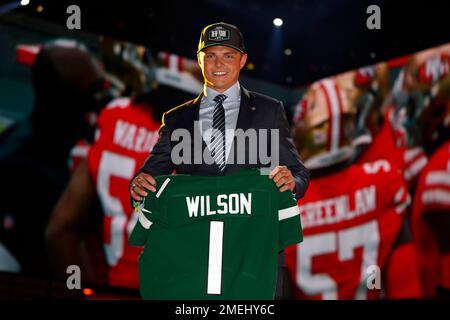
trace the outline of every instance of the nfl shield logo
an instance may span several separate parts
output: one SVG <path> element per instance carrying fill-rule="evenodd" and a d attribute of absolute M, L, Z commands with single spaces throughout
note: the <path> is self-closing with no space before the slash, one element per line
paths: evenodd
<path fill-rule="evenodd" d="M 229 30 L 222 27 L 223 26 L 218 26 L 208 32 L 208 40 L 217 41 L 225 41 L 230 39 L 230 32 Z"/>

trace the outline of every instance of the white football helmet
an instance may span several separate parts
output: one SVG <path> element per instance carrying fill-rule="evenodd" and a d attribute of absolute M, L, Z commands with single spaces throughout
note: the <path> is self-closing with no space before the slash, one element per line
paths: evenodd
<path fill-rule="evenodd" d="M 355 111 L 351 103 L 348 95 L 338 85 L 335 78 L 327 78 L 311 85 L 295 109 L 293 122 L 294 140 L 297 148 L 307 168 L 312 169 L 321 169 L 347 160 L 351 158 L 353 153 L 352 141 L 354 133 L 354 123 Z"/>
<path fill-rule="evenodd" d="M 450 45 L 443 46 L 426 50 L 418 53 L 412 56 L 403 69 L 395 88 L 392 97 L 395 108 L 391 121 L 398 135 L 399 144 L 403 142 L 406 146 L 413 147 L 419 145 L 432 149 L 439 144 L 450 136 Z"/>

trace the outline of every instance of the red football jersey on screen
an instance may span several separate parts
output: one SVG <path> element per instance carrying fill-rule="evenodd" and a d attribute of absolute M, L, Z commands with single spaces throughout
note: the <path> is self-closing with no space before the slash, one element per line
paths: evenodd
<path fill-rule="evenodd" d="M 306 195 L 298 201 L 300 209 L 304 238 L 303 243 L 288 248 L 285 253 L 287 266 L 291 276 L 294 298 L 301 299 L 375 299 L 384 294 L 385 297 L 420 296 L 416 266 L 409 266 L 407 261 L 415 261 L 401 253 L 406 266 L 396 259 L 395 268 L 414 268 L 416 283 L 408 286 L 407 293 L 398 280 L 392 283 L 385 283 L 395 277 L 389 276 L 396 272 L 390 264 L 390 258 L 394 250 L 394 244 L 402 227 L 406 211 L 410 203 L 410 199 L 407 187 L 398 170 L 392 163 L 385 159 L 361 165 L 356 164 L 328 176 L 311 179 Z M 381 288 L 371 279 L 375 275 L 379 276 L 379 282 L 383 281 Z"/>
<path fill-rule="evenodd" d="M 421 282 L 424 292 L 428 296 L 435 296 L 436 285 L 442 285 L 447 288 L 450 288 L 450 272 L 449 257 L 441 255 L 439 252 L 437 239 L 435 233 L 429 226 L 423 217 L 427 214 L 450 214 L 450 141 L 447 141 L 432 155 L 427 165 L 420 176 L 414 198 L 412 220 L 412 227 L 413 235 L 418 252 L 418 259 Z"/>
<path fill-rule="evenodd" d="M 82 161 L 86 160 L 90 145 L 86 140 L 82 139 L 79 139 L 71 150 L 70 155 L 70 161 L 69 165 L 71 174 L 73 174 L 78 166 Z"/>
<path fill-rule="evenodd" d="M 98 129 L 95 142 L 89 150 L 87 159 L 90 171 L 94 179 L 104 214 L 103 222 L 105 255 L 109 269 L 109 285 L 133 288 L 138 288 L 138 256 L 141 249 L 127 245 L 128 236 L 135 224 L 137 218 L 130 205 L 129 186 L 130 181 L 136 172 L 143 164 L 157 140 L 160 124 L 152 120 L 151 111 L 134 105 L 131 99 L 121 98 L 110 103 L 100 114 L 98 121 Z"/>
<path fill-rule="evenodd" d="M 421 171 L 427 163 L 427 157 L 423 149 L 419 147 L 409 148 L 402 146 L 397 146 L 395 142 L 395 132 L 392 127 L 391 122 L 389 119 L 392 115 L 393 109 L 391 108 L 385 113 L 385 119 L 381 128 L 377 135 L 373 139 L 372 143 L 368 147 L 363 153 L 357 162 L 361 164 L 367 162 L 372 162 L 381 159 L 387 159 L 394 162 L 402 171 L 404 179 L 409 187 L 413 185 Z"/>

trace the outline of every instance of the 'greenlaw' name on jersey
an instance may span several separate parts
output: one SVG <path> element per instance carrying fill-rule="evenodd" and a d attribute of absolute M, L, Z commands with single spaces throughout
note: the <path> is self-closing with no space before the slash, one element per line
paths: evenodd
<path fill-rule="evenodd" d="M 186 197 L 186 202 L 190 218 L 200 216 L 220 214 L 251 214 L 252 202 L 252 193 L 234 193 L 232 194 L 220 194 L 213 197 L 208 195 L 206 196 L 202 196 Z M 213 206 L 218 209 L 212 210 Z M 211 203 L 211 198 L 213 198 L 213 203 Z"/>

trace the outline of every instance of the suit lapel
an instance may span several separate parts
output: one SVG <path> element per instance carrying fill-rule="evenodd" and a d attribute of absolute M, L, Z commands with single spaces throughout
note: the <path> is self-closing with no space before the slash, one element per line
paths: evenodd
<path fill-rule="evenodd" d="M 236 130 L 239 129 L 245 131 L 253 127 L 253 118 L 252 113 L 255 109 L 252 99 L 249 92 L 245 88 L 241 86 L 241 99 L 238 117 L 236 126 Z M 237 164 L 237 156 L 238 150 L 236 150 L 236 131 L 232 143 L 228 161 L 233 161 L 232 163 L 228 163 L 225 169 L 225 173 L 232 173 L 237 171 L 242 168 L 242 164 Z M 248 145 L 244 150 L 249 150 Z M 231 153 L 234 153 L 232 157 L 231 158 Z"/>
<path fill-rule="evenodd" d="M 199 94 L 193 101 L 190 108 L 191 109 L 190 116 L 193 118 L 188 120 L 192 120 L 192 123 L 199 120 L 199 112 L 201 100 L 203 96 L 203 92 Z"/>
<path fill-rule="evenodd" d="M 250 94 L 245 88 L 241 86 L 241 101 L 240 106 L 236 128 L 237 129 L 239 128 L 244 130 L 244 131 L 252 127 L 252 121 L 253 119 L 251 113 L 251 109 L 254 108 Z"/>
<path fill-rule="evenodd" d="M 186 118 L 186 123 L 190 123 L 189 130 L 192 138 L 193 140 L 196 135 L 194 135 L 195 126 L 194 125 L 197 120 L 197 125 L 199 125 L 199 112 L 200 108 L 201 100 L 203 96 L 203 92 L 201 93 L 200 93 L 196 99 L 194 99 L 190 107 L 189 117 L 191 118 L 187 119 Z M 203 137 L 202 139 L 202 150 L 204 150 L 206 146 L 205 141 L 204 143 Z M 200 130 L 200 136 L 201 138 L 202 136 L 201 128 L 198 126 L 198 130 Z"/>

